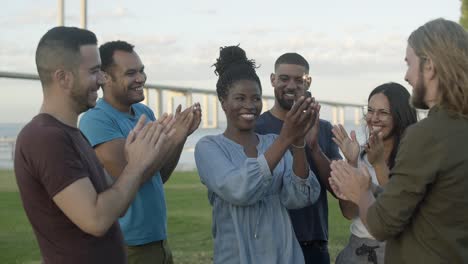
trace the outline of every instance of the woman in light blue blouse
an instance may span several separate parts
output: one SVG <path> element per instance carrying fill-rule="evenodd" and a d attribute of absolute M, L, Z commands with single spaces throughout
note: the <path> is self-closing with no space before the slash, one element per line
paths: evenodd
<path fill-rule="evenodd" d="M 208 187 L 209 201 L 213 208 L 213 218 L 212 233 L 214 240 L 214 263 L 295 263 L 304 263 L 302 252 L 294 234 L 287 210 L 304 207 L 316 201 L 320 192 L 320 186 L 307 163 L 304 148 L 304 136 L 314 123 L 316 104 L 309 98 L 300 97 L 288 114 L 279 136 L 273 135 L 259 135 L 254 132 L 255 122 L 262 110 L 261 85 L 256 72 L 255 61 L 247 59 L 245 52 L 238 45 L 220 48 L 220 56 L 215 64 L 215 72 L 219 77 L 217 84 L 217 94 L 227 118 L 227 128 L 223 134 L 203 137 L 197 144 L 195 150 L 195 159 L 202 183 Z"/>

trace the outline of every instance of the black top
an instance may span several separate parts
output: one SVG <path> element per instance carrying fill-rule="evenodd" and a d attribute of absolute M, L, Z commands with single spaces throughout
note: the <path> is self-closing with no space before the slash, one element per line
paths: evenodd
<path fill-rule="evenodd" d="M 301 209 L 289 210 L 289 212 L 291 219 L 298 241 L 324 240 L 328 241 L 328 209 L 326 188 L 323 182 L 320 181 L 317 168 L 310 154 L 310 149 L 306 147 L 307 160 L 308 160 L 310 167 L 316 176 L 321 186 L 321 192 L 318 201 L 312 205 Z M 332 140 L 332 125 L 327 121 L 321 119 L 318 143 L 326 156 L 331 160 L 341 159 L 337 145 Z M 258 118 L 256 125 L 256 132 L 260 134 L 267 134 L 271 133 L 275 134 L 279 134 L 283 125 L 283 121 L 272 115 L 270 111 L 267 111 Z"/>

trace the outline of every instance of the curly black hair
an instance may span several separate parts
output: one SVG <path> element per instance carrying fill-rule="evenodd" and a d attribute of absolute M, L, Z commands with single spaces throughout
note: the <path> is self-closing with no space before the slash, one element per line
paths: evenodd
<path fill-rule="evenodd" d="M 219 77 L 216 86 L 217 95 L 220 100 L 228 95 L 229 88 L 236 82 L 242 80 L 249 80 L 257 82 L 261 90 L 261 83 L 256 71 L 257 67 L 255 61 L 248 59 L 244 50 L 238 46 L 229 46 L 221 47 L 219 57 L 213 65 L 215 68 L 214 73 Z"/>

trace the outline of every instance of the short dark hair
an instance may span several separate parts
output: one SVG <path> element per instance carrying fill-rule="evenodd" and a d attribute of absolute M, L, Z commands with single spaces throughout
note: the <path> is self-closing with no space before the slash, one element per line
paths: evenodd
<path fill-rule="evenodd" d="M 216 86 L 217 95 L 219 99 L 224 98 L 227 96 L 229 88 L 236 82 L 242 80 L 250 80 L 258 83 L 261 93 L 261 83 L 256 71 L 257 66 L 254 60 L 249 60 L 246 55 L 245 51 L 237 45 L 238 46 L 231 46 L 221 47 L 219 57 L 214 65 L 215 69 L 215 74 L 219 77 Z"/>
<path fill-rule="evenodd" d="M 373 95 L 381 93 L 385 95 L 389 102 L 390 110 L 391 115 L 393 120 L 393 127 L 391 134 L 394 138 L 393 147 L 389 159 L 389 163 L 388 165 L 390 169 L 394 166 L 399 144 L 407 127 L 417 122 L 417 117 L 416 110 L 411 106 L 410 101 L 410 95 L 408 91 L 405 87 L 400 84 L 394 82 L 390 82 L 378 86 L 371 92 L 368 98 L 368 103 Z"/>
<path fill-rule="evenodd" d="M 119 40 L 115 41 L 113 41 L 107 42 L 101 45 L 99 48 L 101 60 L 101 65 L 102 70 L 108 73 L 109 73 L 109 69 L 114 63 L 113 54 L 114 56 L 115 51 L 119 51 L 117 50 L 124 51 L 130 53 L 134 52 L 134 45 L 130 44 L 127 42 Z"/>
<path fill-rule="evenodd" d="M 305 67 L 306 71 L 309 71 L 309 65 L 307 61 L 304 57 L 297 53 L 286 53 L 278 57 L 278 58 L 275 63 L 275 72 L 276 70 L 280 64 L 291 64 L 303 66 Z"/>
<path fill-rule="evenodd" d="M 80 62 L 80 47 L 84 45 L 97 45 L 97 39 L 94 33 L 88 30 L 74 27 L 70 27 L 58 26 L 60 27 L 55 27 L 46 32 L 40 40 L 37 47 L 35 57 L 38 73 L 43 87 L 47 86 L 52 81 L 52 73 L 56 70 L 62 67 L 68 70 L 74 70 Z"/>

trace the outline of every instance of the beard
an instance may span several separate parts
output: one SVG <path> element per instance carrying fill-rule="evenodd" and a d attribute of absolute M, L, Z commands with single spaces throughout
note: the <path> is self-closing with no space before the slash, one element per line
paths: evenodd
<path fill-rule="evenodd" d="M 411 103 L 415 108 L 427 110 L 429 108 L 424 99 L 426 95 L 427 89 L 424 84 L 423 79 L 423 75 L 420 71 L 416 85 L 413 88 L 413 93 L 411 97 Z"/>
<path fill-rule="evenodd" d="M 275 97 L 277 101 L 281 107 L 282 108 L 289 111 L 291 109 L 294 104 L 294 100 L 289 100 L 283 99 L 279 93 L 275 91 Z"/>
<path fill-rule="evenodd" d="M 77 112 L 80 113 L 84 112 L 91 108 L 95 107 L 95 102 L 90 102 L 89 99 L 88 90 L 82 88 L 80 82 L 76 81 L 71 92 L 72 101 L 74 102 L 76 109 Z"/>

